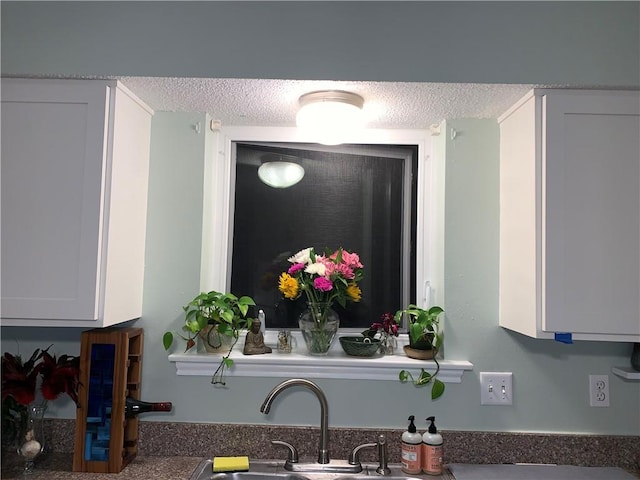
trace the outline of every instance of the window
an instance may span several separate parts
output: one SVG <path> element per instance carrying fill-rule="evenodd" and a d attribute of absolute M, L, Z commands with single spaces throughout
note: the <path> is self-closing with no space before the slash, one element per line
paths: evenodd
<path fill-rule="evenodd" d="M 267 314 L 267 327 L 276 328 L 275 322 L 290 322 L 297 316 L 295 312 L 276 317 L 274 297 L 266 298 L 264 292 L 252 290 L 266 270 L 262 264 L 271 265 L 275 259 L 286 261 L 285 254 L 309 246 L 318 248 L 343 246 L 360 254 L 365 265 L 365 282 L 360 285 L 374 299 L 353 306 L 365 310 L 365 314 L 355 314 L 342 322 L 342 326 L 368 325 L 385 311 L 392 310 L 411 301 L 422 305 L 439 301 L 438 295 L 428 300 L 425 285 L 430 281 L 437 295 L 441 284 L 442 256 L 431 254 L 442 250 L 442 216 L 440 212 L 441 179 L 431 185 L 433 175 L 441 176 L 439 168 L 429 160 L 430 139 L 425 131 L 367 131 L 349 145 L 329 147 L 309 143 L 295 128 L 228 127 L 211 135 L 205 167 L 201 285 L 201 291 L 220 290 L 252 295 Z M 291 241 L 289 245 L 261 247 L 275 238 L 283 239 L 287 229 L 281 231 L 272 227 L 273 216 L 282 217 L 284 211 L 293 207 L 304 214 L 310 207 L 301 200 L 280 200 L 267 210 L 255 211 L 243 204 L 244 194 L 236 193 L 236 182 L 239 189 L 247 188 L 254 200 L 262 200 L 265 194 L 288 196 L 296 186 L 278 191 L 257 183 L 256 173 L 260 156 L 274 151 L 295 154 L 307 163 L 305 178 L 312 179 L 314 169 L 325 178 L 324 185 L 344 204 L 351 202 L 352 196 L 335 190 L 329 175 L 353 175 L 341 166 L 331 174 L 328 169 L 318 167 L 319 162 L 346 163 L 341 158 L 360 163 L 354 170 L 361 176 L 370 175 L 358 188 L 359 208 L 387 212 L 382 218 L 367 220 L 369 215 L 356 214 L 357 223 L 343 220 L 334 222 L 355 232 L 355 239 L 336 240 L 334 235 L 325 236 L 317 231 L 308 230 L 307 236 Z M 393 209 L 385 198 L 375 200 L 372 192 L 363 193 L 363 186 L 392 198 Z M 243 262 L 242 255 L 252 249 L 260 255 L 257 259 Z M 379 263 L 386 267 L 389 277 L 374 268 Z M 387 169 L 374 166 L 392 161 L 394 166 Z M 244 174 L 251 162 L 253 171 L 251 175 Z M 300 229 L 316 222 L 309 218 Z M 389 285 L 388 293 L 378 293 Z M 279 275 L 281 270 L 274 267 L 273 273 Z M 258 240 L 257 246 L 249 246 L 253 240 Z M 244 269 L 245 280 L 238 275 Z M 379 248 L 386 249 L 384 255 L 378 252 Z M 363 232 L 376 232 L 378 237 Z"/>
<path fill-rule="evenodd" d="M 290 266 L 287 259 L 301 249 L 312 245 L 319 254 L 325 248 L 335 249 L 339 247 L 358 253 L 365 268 L 365 277 L 360 284 L 363 294 L 360 302 L 348 304 L 346 308 L 333 305 L 339 314 L 342 327 L 364 329 L 388 310 L 392 312 L 415 300 L 415 274 L 417 145 L 346 145 L 328 147 L 312 144 L 274 144 L 239 142 L 234 144 L 236 171 L 232 249 L 231 292 L 252 296 L 266 315 L 266 328 L 296 328 L 298 318 L 306 306 L 304 295 L 296 301 L 284 300 L 278 289 L 278 276 Z M 272 188 L 258 178 L 258 167 L 264 162 L 284 160 L 303 166 L 305 174 L 300 182 L 288 188 Z"/>

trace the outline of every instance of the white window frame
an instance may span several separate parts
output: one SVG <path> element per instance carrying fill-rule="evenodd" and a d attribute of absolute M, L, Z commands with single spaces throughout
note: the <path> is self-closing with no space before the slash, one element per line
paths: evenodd
<path fill-rule="evenodd" d="M 278 127 L 226 127 L 207 134 L 204 176 L 202 252 L 200 291 L 227 291 L 231 276 L 231 256 L 235 175 L 235 163 L 232 146 L 233 142 L 274 142 L 313 143 L 313 139 L 307 137 L 294 128 Z M 348 142 L 363 144 L 402 144 L 418 146 L 416 286 L 417 298 L 416 303 L 421 306 L 444 305 L 444 267 L 444 159 L 432 155 L 430 133 L 422 130 L 367 130 Z M 328 356 L 317 357 L 298 353 L 280 354 L 276 351 L 270 355 L 246 356 L 236 349 L 231 355 L 235 362 L 228 372 L 228 376 L 269 377 L 304 376 L 309 378 L 397 380 L 399 369 L 406 369 L 418 376 L 421 368 L 435 369 L 435 362 L 410 359 L 403 354 L 402 346 L 408 343 L 407 334 L 401 334 L 399 340 L 398 355 L 376 359 L 362 359 L 346 356 L 336 341 Z M 219 356 L 191 351 L 169 355 L 169 360 L 175 363 L 177 374 L 191 376 L 212 376 L 219 363 Z M 447 383 L 461 383 L 464 371 L 473 370 L 473 364 L 466 360 L 442 359 L 440 363 L 440 379 Z M 277 332 L 267 331 L 264 341 L 275 344 Z M 300 334 L 294 332 L 298 345 L 304 345 Z"/>
<path fill-rule="evenodd" d="M 202 250 L 200 285 L 201 291 L 227 291 L 231 281 L 231 256 L 233 225 L 235 166 L 232 144 L 236 142 L 268 142 L 313 143 L 313 139 L 307 137 L 294 128 L 280 127 L 226 127 L 213 133 L 213 140 L 205 161 Z M 416 258 L 416 301 L 418 305 L 443 304 L 442 285 L 442 215 L 436 212 L 437 205 L 443 205 L 442 200 L 437 198 L 438 192 L 443 190 L 436 185 L 443 183 L 443 179 L 435 179 L 434 175 L 438 170 L 433 164 L 430 148 L 431 144 L 428 131 L 422 130 L 377 130 L 369 129 L 352 139 L 348 143 L 369 144 L 397 144 L 418 145 L 418 156 Z"/>

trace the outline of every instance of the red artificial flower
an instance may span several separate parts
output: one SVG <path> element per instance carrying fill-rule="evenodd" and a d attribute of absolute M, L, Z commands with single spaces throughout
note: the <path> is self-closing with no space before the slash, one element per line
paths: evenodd
<path fill-rule="evenodd" d="M 57 361 L 55 356 L 51 356 L 48 352 L 43 352 L 41 365 L 42 381 L 41 390 L 44 398 L 48 400 L 55 400 L 61 393 L 65 393 L 77 404 L 78 400 L 77 396 L 77 392 L 79 372 L 79 358 L 66 355 L 61 355 Z"/>
<path fill-rule="evenodd" d="M 36 361 L 41 357 L 43 352 L 37 349 L 32 355 L 28 361 L 23 363 L 22 358 L 18 355 L 15 356 L 7 352 L 2 357 L 2 401 L 11 396 L 20 404 L 27 405 L 33 401 L 35 397 L 36 380 L 41 368 L 41 364 L 35 365 Z"/>
<path fill-rule="evenodd" d="M 57 359 L 47 352 L 50 347 L 44 350 L 36 349 L 28 361 L 23 363 L 20 356 L 5 353 L 2 358 L 2 402 L 11 396 L 18 404 L 27 405 L 35 400 L 35 392 L 38 375 L 42 376 L 41 389 L 44 398 L 48 400 L 55 400 L 61 393 L 65 393 L 77 404 L 78 400 L 77 393 L 79 382 L 79 357 L 63 355 Z"/>

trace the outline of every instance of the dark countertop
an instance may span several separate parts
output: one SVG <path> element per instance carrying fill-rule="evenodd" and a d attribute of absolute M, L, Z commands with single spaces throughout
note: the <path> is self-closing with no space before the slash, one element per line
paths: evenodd
<path fill-rule="evenodd" d="M 113 480 L 117 479 L 136 480 L 188 480 L 195 469 L 202 459 L 198 457 L 166 457 L 138 456 L 119 473 L 85 473 L 72 471 L 73 455 L 68 453 L 50 453 L 37 461 L 33 474 L 29 475 L 29 480 Z M 24 462 L 17 456 L 4 455 L 2 460 L 1 479 L 24 479 L 22 470 Z"/>
<path fill-rule="evenodd" d="M 138 456 L 126 467 L 119 473 L 85 473 L 72 471 L 72 454 L 66 453 L 49 453 L 36 463 L 36 467 L 32 475 L 27 478 L 31 480 L 111 480 L 115 479 L 138 480 L 188 480 L 203 459 L 199 457 L 181 456 Z M 20 457 L 5 453 L 2 459 L 1 478 L 8 480 L 24 479 L 22 470 L 24 463 Z M 448 471 L 439 476 L 420 475 L 411 477 L 420 477 L 425 480 L 456 480 Z M 639 472 L 631 471 L 631 473 L 640 478 Z"/>
<path fill-rule="evenodd" d="M 116 479 L 137 480 L 188 480 L 196 468 L 203 459 L 199 457 L 171 456 L 138 456 L 119 473 L 85 473 L 72 471 L 72 454 L 58 453 L 49 453 L 37 462 L 33 473 L 28 478 L 32 480 L 112 480 Z M 24 463 L 21 457 L 5 454 L 2 460 L 1 479 L 7 479 L 24 480 L 22 467 Z M 435 480 L 455 480 L 448 473 L 438 476 L 419 475 L 424 479 Z"/>

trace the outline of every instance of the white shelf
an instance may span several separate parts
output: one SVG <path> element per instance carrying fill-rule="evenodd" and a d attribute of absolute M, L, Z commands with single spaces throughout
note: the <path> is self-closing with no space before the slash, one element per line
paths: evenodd
<path fill-rule="evenodd" d="M 612 372 L 617 375 L 623 378 L 631 380 L 640 380 L 640 371 L 635 370 L 630 367 L 612 367 Z"/>
<path fill-rule="evenodd" d="M 239 340 L 230 358 L 234 359 L 234 364 L 225 374 L 231 376 L 264 377 L 291 377 L 380 380 L 397 380 L 401 369 L 409 370 L 416 379 L 422 367 L 432 373 L 436 367 L 435 362 L 410 359 L 403 353 L 402 346 L 407 340 L 401 338 L 395 355 L 369 357 L 365 358 L 349 356 L 342 351 L 338 339 L 327 356 L 313 356 L 306 354 L 302 339 L 295 330 L 292 334 L 297 341 L 298 351 L 288 354 L 278 353 L 274 342 L 270 342 L 271 333 L 266 334 L 266 344 L 273 347 L 273 353 L 258 355 L 242 355 L 244 337 Z M 169 361 L 174 362 L 178 375 L 205 376 L 211 377 L 219 365 L 221 354 L 191 352 L 169 354 Z M 440 366 L 439 379 L 446 383 L 461 383 L 464 371 L 473 371 L 473 364 L 465 360 L 439 360 Z"/>

